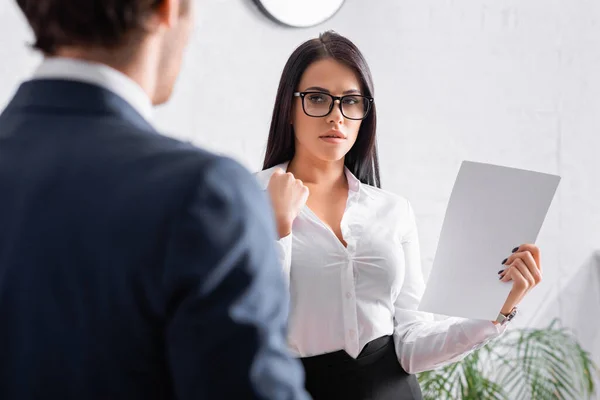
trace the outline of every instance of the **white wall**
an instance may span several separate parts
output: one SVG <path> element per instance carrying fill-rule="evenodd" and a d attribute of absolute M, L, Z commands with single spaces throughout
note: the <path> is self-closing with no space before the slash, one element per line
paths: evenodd
<path fill-rule="evenodd" d="M 296 46 L 326 29 L 334 29 L 354 40 L 366 55 L 374 75 L 379 116 L 379 137 L 384 188 L 409 197 L 418 215 L 425 272 L 431 267 L 446 204 L 461 160 L 467 159 L 560 174 L 563 179 L 538 242 L 544 252 L 545 279 L 525 303 L 518 324 L 545 324 L 554 315 L 566 317 L 569 307 L 560 306 L 573 296 L 585 296 L 577 291 L 559 295 L 561 287 L 585 265 L 594 251 L 600 249 L 600 7 L 600 3 L 587 0 L 470 1 L 466 0 L 349 0 L 333 19 L 311 30 L 280 27 L 259 13 L 251 0 L 202 0 L 199 4 L 198 24 L 174 99 L 158 111 L 157 123 L 167 133 L 235 157 L 254 171 L 260 167 L 279 75 L 286 59 Z M 0 2 L 0 73 L 0 107 L 8 101 L 20 80 L 28 76 L 39 60 L 23 45 L 31 37 L 12 1 Z M 598 317 L 589 320 L 598 329 Z"/>

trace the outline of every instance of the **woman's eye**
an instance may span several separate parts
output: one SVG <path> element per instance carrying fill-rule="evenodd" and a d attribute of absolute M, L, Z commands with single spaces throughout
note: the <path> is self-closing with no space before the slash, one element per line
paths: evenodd
<path fill-rule="evenodd" d="M 359 97 L 347 97 L 343 99 L 344 104 L 351 105 L 355 105 L 360 103 L 361 101 Z"/>
<path fill-rule="evenodd" d="M 308 96 L 309 101 L 310 101 L 313 103 L 322 103 L 326 102 L 326 100 L 325 96 L 318 94 L 313 94 Z"/>

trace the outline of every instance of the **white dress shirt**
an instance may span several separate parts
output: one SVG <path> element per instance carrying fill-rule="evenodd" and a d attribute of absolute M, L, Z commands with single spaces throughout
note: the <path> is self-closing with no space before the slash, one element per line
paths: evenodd
<path fill-rule="evenodd" d="M 398 359 L 406 372 L 415 373 L 436 368 L 457 361 L 502 333 L 506 329 L 489 321 L 458 318 L 435 320 L 431 314 L 416 311 L 425 287 L 421 268 L 419 244 L 414 214 L 410 204 L 405 198 L 362 183 L 346 169 L 349 191 L 346 208 L 341 223 L 341 231 L 347 246 L 346 248 L 329 228 L 305 205 L 294 222 L 291 234 L 277 242 L 281 262 L 289 284 L 291 299 L 288 342 L 292 351 L 300 358 L 343 350 L 356 359 L 366 343 L 385 335 L 393 335 Z M 259 183 L 265 190 L 275 168 L 287 169 L 287 162 L 279 166 L 257 173 Z"/>
<path fill-rule="evenodd" d="M 68 58 L 54 57 L 49 58 L 45 58 L 34 74 L 33 79 L 56 79 L 77 81 L 92 84 L 101 87 L 114 93 L 122 98 L 135 109 L 145 120 L 150 121 L 152 115 L 153 107 L 152 103 L 148 95 L 140 85 L 126 75 L 106 65 Z"/>

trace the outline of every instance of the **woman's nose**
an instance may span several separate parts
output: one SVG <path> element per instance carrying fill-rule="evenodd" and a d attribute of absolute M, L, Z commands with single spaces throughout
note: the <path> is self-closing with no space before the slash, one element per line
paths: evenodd
<path fill-rule="evenodd" d="M 333 108 L 331 112 L 328 116 L 328 122 L 332 122 L 341 124 L 342 122 L 343 124 L 344 117 L 342 113 L 341 112 L 340 102 L 339 100 L 335 100 L 333 106 Z"/>

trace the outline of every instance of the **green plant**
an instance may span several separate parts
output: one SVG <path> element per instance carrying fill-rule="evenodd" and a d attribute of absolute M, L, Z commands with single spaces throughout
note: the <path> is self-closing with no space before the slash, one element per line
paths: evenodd
<path fill-rule="evenodd" d="M 421 373 L 418 377 L 422 388 L 424 400 L 484 400 L 488 399 L 501 400 L 536 400 L 567 399 L 580 400 L 589 399 L 594 395 L 599 376 L 598 371 L 590 356 L 567 329 L 558 326 L 557 319 L 547 329 L 522 329 L 508 330 L 504 335 L 467 356 L 463 360 L 440 369 Z"/>

